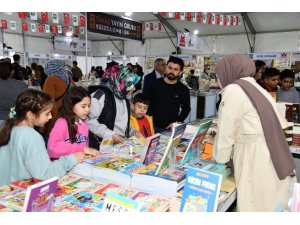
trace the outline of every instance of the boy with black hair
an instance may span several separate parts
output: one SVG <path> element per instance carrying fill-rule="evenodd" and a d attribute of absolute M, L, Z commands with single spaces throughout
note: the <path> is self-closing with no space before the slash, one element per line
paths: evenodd
<path fill-rule="evenodd" d="M 262 76 L 262 82 L 260 83 L 259 84 L 265 89 L 269 92 L 276 92 L 277 90 L 277 86 L 279 82 L 279 78 L 280 72 L 278 69 L 274 68 L 266 68 L 266 69 Z"/>
<path fill-rule="evenodd" d="M 154 130 L 153 121 L 151 116 L 147 116 L 146 113 L 147 113 L 150 101 L 149 100 L 144 94 L 140 93 L 139 93 L 134 96 L 132 106 L 131 104 L 132 112 L 132 113 L 130 117 L 130 124 L 132 128 L 139 131 L 145 138 L 154 135 Z"/>
<path fill-rule="evenodd" d="M 284 102 L 295 103 L 300 103 L 300 101 L 299 92 L 295 89 L 297 88 L 293 87 L 294 83 L 295 75 L 293 71 L 289 69 L 284 69 L 286 70 L 281 71 L 280 76 L 281 84 L 282 86 L 278 89 L 277 94 L 278 101 Z"/>

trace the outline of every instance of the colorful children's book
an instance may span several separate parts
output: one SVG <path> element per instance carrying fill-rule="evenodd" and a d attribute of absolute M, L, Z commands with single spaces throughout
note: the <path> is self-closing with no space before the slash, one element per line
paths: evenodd
<path fill-rule="evenodd" d="M 42 181 L 34 178 L 28 178 L 30 179 L 22 180 L 18 180 L 10 183 L 11 185 L 21 188 L 26 189 L 30 186 L 38 183 Z"/>
<path fill-rule="evenodd" d="M 186 178 L 180 210 L 182 212 L 216 212 L 218 204 L 218 200 L 221 186 L 222 175 L 213 173 L 203 170 L 191 167 L 188 167 Z"/>
<path fill-rule="evenodd" d="M 167 169 L 171 172 L 175 169 L 176 161 L 176 153 L 177 155 L 176 149 L 181 140 L 182 137 L 186 127 L 186 123 L 184 124 L 180 124 L 176 126 L 173 126 L 171 138 L 170 138 L 167 146 L 164 152 L 163 158 L 162 159 L 155 173 L 155 175 L 157 175 Z"/>
<path fill-rule="evenodd" d="M 160 136 L 162 136 L 158 133 L 151 136 L 146 139 L 146 147 L 142 152 L 140 157 L 140 161 L 138 161 L 142 164 L 147 165 L 153 162 L 155 158 L 156 152 L 156 150 L 159 144 Z"/>
<path fill-rule="evenodd" d="M 105 161 L 101 162 L 94 165 L 95 168 L 105 168 L 114 170 L 118 171 L 125 168 L 125 167 L 130 166 L 128 165 L 134 162 L 134 160 L 132 159 L 121 157 L 115 157 Z"/>
<path fill-rule="evenodd" d="M 142 204 L 141 203 L 136 201 L 129 198 L 124 197 L 115 193 L 109 192 L 108 192 L 106 197 L 102 208 L 102 212 L 138 212 L 141 210 L 142 206 Z"/>
<path fill-rule="evenodd" d="M 66 185 L 65 187 L 69 187 L 73 189 L 78 189 L 91 193 L 93 193 L 101 188 L 107 184 L 104 184 L 98 183 L 89 179 L 83 178 L 79 178 L 79 179 Z"/>
<path fill-rule="evenodd" d="M 56 191 L 58 184 L 58 177 L 54 177 L 54 178 L 49 179 L 33 185 L 28 187 L 27 189 L 23 210 L 25 212 L 50 212 L 54 211 L 54 204 Z"/>
<path fill-rule="evenodd" d="M 17 191 L 21 189 L 19 188 L 14 186 L 8 185 L 2 185 L 4 186 L 0 186 L 0 203 L 6 196 L 11 195 Z"/>
<path fill-rule="evenodd" d="M 168 210 L 169 206 L 169 199 L 154 195 L 151 195 L 147 193 L 143 192 L 138 192 L 132 199 L 142 204 L 142 208 L 141 211 L 146 212 L 164 212 Z"/>
<path fill-rule="evenodd" d="M 26 190 L 22 189 L 19 189 L 4 197 L 3 200 L 2 204 L 6 206 L 7 207 L 12 208 L 18 211 L 22 211 L 24 203 L 25 196 L 26 194 Z"/>
<path fill-rule="evenodd" d="M 208 130 L 212 123 L 212 121 L 211 119 L 207 119 L 200 123 L 199 127 L 198 127 L 191 140 L 190 138 L 189 143 L 184 155 L 183 156 L 183 157 L 180 164 L 183 165 L 187 164 L 188 163 L 194 159 L 200 159 L 201 145 Z"/>

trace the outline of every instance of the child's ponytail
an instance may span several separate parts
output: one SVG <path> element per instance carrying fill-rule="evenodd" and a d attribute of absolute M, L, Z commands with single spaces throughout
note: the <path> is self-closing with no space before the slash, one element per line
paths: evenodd
<path fill-rule="evenodd" d="M 11 131 L 13 127 L 15 124 L 15 119 L 13 118 L 11 119 L 7 119 L 0 130 L 0 147 L 3 147 L 1 146 L 7 145 L 10 139 Z"/>

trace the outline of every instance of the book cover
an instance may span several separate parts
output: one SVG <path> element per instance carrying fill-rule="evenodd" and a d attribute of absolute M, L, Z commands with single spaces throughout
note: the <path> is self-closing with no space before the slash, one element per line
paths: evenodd
<path fill-rule="evenodd" d="M 212 123 L 212 120 L 203 120 L 205 121 L 201 122 L 197 130 L 194 134 L 192 138 L 189 142 L 188 146 L 184 154 L 180 164 L 183 165 L 191 161 L 191 160 L 200 158 L 201 145 L 208 130 Z"/>
<path fill-rule="evenodd" d="M 142 207 L 141 203 L 126 197 L 116 194 L 117 193 L 108 192 L 106 197 L 102 208 L 102 212 L 138 212 L 140 211 Z"/>
<path fill-rule="evenodd" d="M 154 195 L 151 195 L 147 193 L 143 192 L 138 192 L 132 199 L 142 204 L 142 208 L 141 211 L 146 212 L 159 212 L 166 211 L 169 207 L 169 199 Z"/>
<path fill-rule="evenodd" d="M 30 179 L 22 180 L 18 180 L 10 183 L 11 185 L 21 188 L 26 189 L 30 186 L 38 183 L 42 181 L 34 178 L 28 178 Z"/>
<path fill-rule="evenodd" d="M 8 185 L 2 185 L 4 186 L 0 186 L 0 203 L 1 201 L 1 200 L 5 198 L 6 196 L 11 195 L 17 191 L 21 189 L 19 188 L 14 186 Z"/>
<path fill-rule="evenodd" d="M 221 186 L 222 175 L 213 173 L 203 170 L 191 167 L 188 167 L 185 184 L 184 187 L 182 200 L 180 208 L 180 212 L 216 212 L 218 204 L 218 200 Z"/>
<path fill-rule="evenodd" d="M 79 179 L 73 182 L 66 185 L 65 187 L 69 187 L 73 189 L 78 189 L 91 193 L 93 193 L 98 190 L 105 186 L 107 184 L 104 184 L 98 183 L 89 179 L 83 178 L 79 178 Z"/>
<path fill-rule="evenodd" d="M 140 161 L 138 161 L 142 164 L 147 165 L 153 162 L 155 158 L 156 152 L 156 150 L 159 144 L 160 136 L 162 136 L 158 133 L 151 136 L 146 139 L 146 147 L 142 152 L 140 157 Z"/>
<path fill-rule="evenodd" d="M 101 162 L 94 165 L 95 168 L 105 168 L 114 170 L 118 170 L 116 171 L 123 169 L 128 166 L 135 161 L 132 159 L 121 157 L 115 157 L 113 158 L 106 161 Z"/>
<path fill-rule="evenodd" d="M 25 196 L 26 194 L 26 190 L 22 189 L 19 189 L 4 197 L 2 203 L 6 206 L 10 208 L 12 208 L 18 211 L 22 211 L 24 203 Z"/>
<path fill-rule="evenodd" d="M 54 177 L 54 178 L 49 179 L 33 185 L 28 187 L 27 189 L 23 210 L 25 212 L 50 212 L 54 211 L 54 207 L 55 195 L 58 184 L 58 177 Z"/>

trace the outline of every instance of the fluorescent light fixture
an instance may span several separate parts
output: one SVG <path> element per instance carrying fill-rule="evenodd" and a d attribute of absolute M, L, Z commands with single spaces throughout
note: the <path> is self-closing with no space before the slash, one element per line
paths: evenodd
<path fill-rule="evenodd" d="M 66 34 L 67 37 L 71 37 L 72 36 L 72 32 L 68 31 Z"/>
<path fill-rule="evenodd" d="M 197 30 L 196 30 L 194 31 L 194 35 L 196 35 L 200 32 Z"/>
<path fill-rule="evenodd" d="M 112 55 L 112 52 L 110 51 L 109 50 L 108 55 Z"/>
<path fill-rule="evenodd" d="M 130 17 L 132 14 L 132 12 L 125 12 L 125 16 L 128 17 Z"/>

